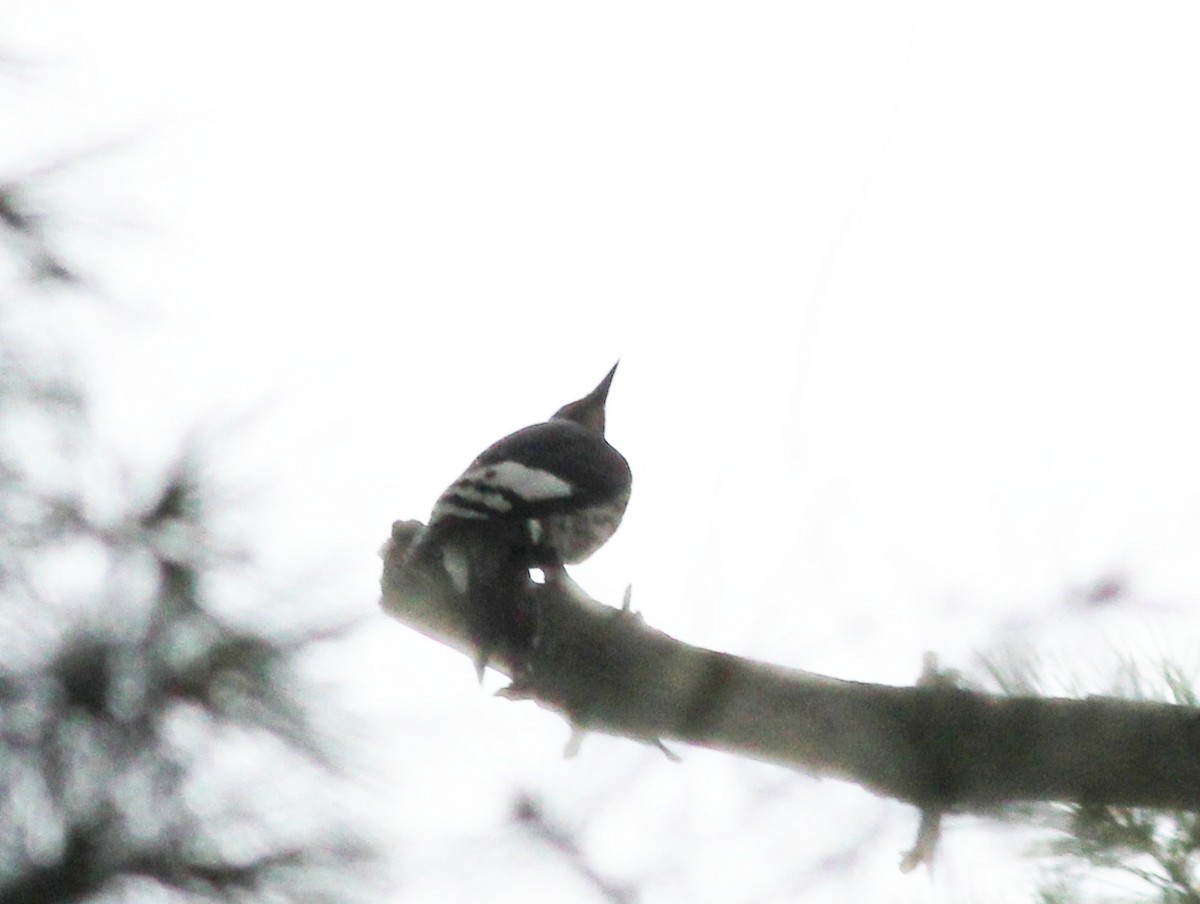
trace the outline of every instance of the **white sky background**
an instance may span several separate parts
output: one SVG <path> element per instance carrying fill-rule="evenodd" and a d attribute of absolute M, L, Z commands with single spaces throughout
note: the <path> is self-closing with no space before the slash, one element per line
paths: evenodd
<path fill-rule="evenodd" d="M 1200 13 L 1192 3 L 348 3 L 304 6 L 247 0 L 194 7 L 135 1 L 45 3 L 7 3 L 2 35 L 11 58 L 32 60 L 3 102 L 0 161 L 5 173 L 54 153 L 128 140 L 63 191 L 69 234 L 107 292 L 137 313 L 84 328 L 99 423 L 134 455 L 151 462 L 196 423 L 230 425 L 220 475 L 255 492 L 257 544 L 277 574 L 317 576 L 331 608 L 374 607 L 379 547 L 393 518 L 425 517 L 436 495 L 486 444 L 585 393 L 619 356 L 608 434 L 635 469 L 634 499 L 619 535 L 575 575 L 592 594 L 616 602 L 627 580 L 648 622 L 688 641 L 851 679 L 911 684 L 925 649 L 968 669 L 976 652 L 1032 644 L 1055 660 L 1056 677 L 1103 675 L 1117 652 L 1194 654 L 1200 586 L 1200 431 L 1195 423 L 1200 372 Z M 563 825 L 578 827 L 598 870 L 663 902 L 811 900 L 1028 901 L 1033 867 L 1011 830 L 952 820 L 935 875 L 899 876 L 894 865 L 915 832 L 916 814 L 854 788 L 689 750 L 681 767 L 627 742 L 591 737 L 575 761 L 558 757 L 567 730 L 555 717 L 480 694 L 468 662 L 381 619 L 351 656 L 335 664 L 355 705 L 377 712 L 378 792 L 402 859 L 400 901 L 527 901 L 532 889 L 582 902 L 594 898 L 534 846 L 518 846 L 504 826 L 513 785 L 533 791 Z M 1130 591 L 1109 607 L 1083 604 L 1087 587 L 1117 576 Z"/>

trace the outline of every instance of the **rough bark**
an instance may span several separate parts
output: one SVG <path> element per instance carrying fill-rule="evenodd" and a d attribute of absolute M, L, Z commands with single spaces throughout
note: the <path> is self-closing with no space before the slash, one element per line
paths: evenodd
<path fill-rule="evenodd" d="M 510 689 L 507 696 L 531 699 L 567 718 L 573 726 L 648 741 L 681 741 L 855 782 L 875 793 L 913 803 L 929 814 L 983 810 L 1014 801 L 1069 801 L 1093 804 L 1200 810 L 1200 708 L 1103 697 L 1080 699 L 994 696 L 972 691 L 931 676 L 911 687 L 883 686 L 836 679 L 691 646 L 649 627 L 638 614 L 600 604 L 568 580 L 529 587 L 541 611 L 541 634 L 527 676 Z M 463 604 L 440 572 L 403 566 L 404 552 L 423 527 L 418 522 L 397 522 L 383 552 L 382 605 L 387 613 L 431 638 L 471 655 Z M 514 664 L 500 656 L 492 665 L 511 676 Z"/>

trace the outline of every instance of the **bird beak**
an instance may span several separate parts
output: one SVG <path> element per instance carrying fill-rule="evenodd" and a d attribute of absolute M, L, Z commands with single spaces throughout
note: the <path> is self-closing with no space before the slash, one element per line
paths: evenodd
<path fill-rule="evenodd" d="M 584 425 L 603 434 L 605 429 L 605 406 L 610 386 L 618 365 L 614 365 L 597 387 L 581 399 L 563 406 L 553 415 L 552 419 L 567 419 Z"/>
<path fill-rule="evenodd" d="M 586 398 L 591 401 L 603 405 L 606 401 L 611 383 L 619 365 L 619 360 L 610 370 L 598 385 Z"/>

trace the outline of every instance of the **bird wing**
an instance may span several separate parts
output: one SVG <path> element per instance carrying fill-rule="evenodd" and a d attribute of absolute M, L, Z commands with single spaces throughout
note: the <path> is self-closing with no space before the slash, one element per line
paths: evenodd
<path fill-rule="evenodd" d="M 629 489 L 631 478 L 628 462 L 597 432 L 570 421 L 554 420 L 524 428 L 496 442 L 481 454 L 443 494 L 434 510 L 434 520 L 442 516 L 507 520 L 524 520 L 568 512 L 613 499 Z"/>

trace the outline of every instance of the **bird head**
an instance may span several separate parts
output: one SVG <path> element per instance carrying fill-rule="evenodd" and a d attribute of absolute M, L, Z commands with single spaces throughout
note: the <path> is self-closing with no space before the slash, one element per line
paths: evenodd
<path fill-rule="evenodd" d="M 610 386 L 618 365 L 616 363 L 595 389 L 582 398 L 562 406 L 550 419 L 556 419 L 573 421 L 603 434 L 605 429 L 605 405 Z"/>

